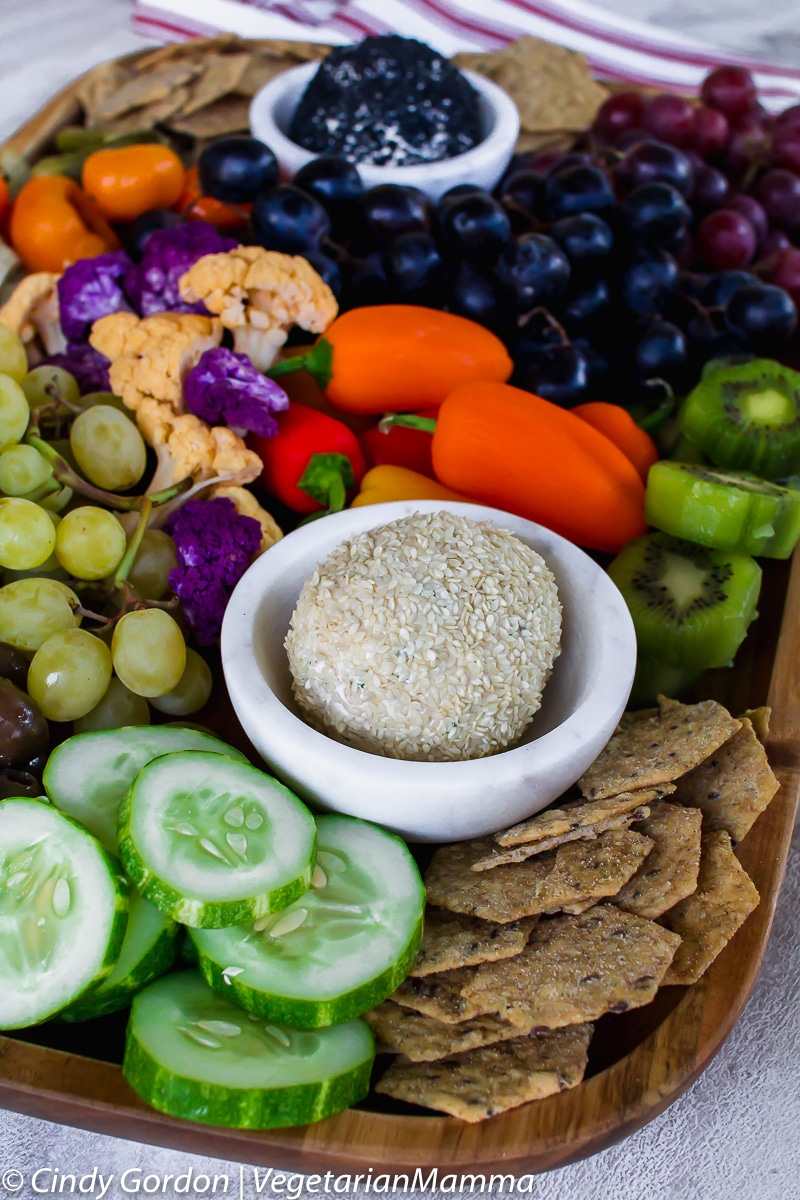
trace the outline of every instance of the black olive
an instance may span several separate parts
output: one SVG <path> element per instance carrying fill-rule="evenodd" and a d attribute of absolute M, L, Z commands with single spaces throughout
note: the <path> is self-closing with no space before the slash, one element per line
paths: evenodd
<path fill-rule="evenodd" d="M 0 769 L 0 801 L 15 797 L 38 797 L 42 795 L 42 784 L 36 776 L 26 771 L 12 768 Z"/>
<path fill-rule="evenodd" d="M 35 702 L 6 678 L 1 678 L 0 683 L 0 768 L 28 763 L 32 759 L 47 751 L 49 743 L 49 731 L 47 722 Z"/>
<path fill-rule="evenodd" d="M 29 665 L 29 661 L 22 651 L 7 643 L 0 642 L 0 677 L 8 679 L 18 688 L 25 690 L 27 686 L 27 677 Z"/>

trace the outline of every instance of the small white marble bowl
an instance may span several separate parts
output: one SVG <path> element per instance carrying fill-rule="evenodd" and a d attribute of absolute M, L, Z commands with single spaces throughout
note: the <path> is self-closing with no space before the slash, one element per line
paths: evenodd
<path fill-rule="evenodd" d="M 491 190 L 499 180 L 512 156 L 519 132 L 519 114 L 511 98 L 504 90 L 480 75 L 467 71 L 465 75 L 479 94 L 484 137 L 480 144 L 463 154 L 436 162 L 402 167 L 356 164 L 366 188 L 387 182 L 420 188 L 435 200 L 451 187 L 466 182 Z M 318 156 L 289 139 L 287 132 L 295 109 L 305 88 L 319 66 L 316 61 L 282 72 L 254 95 L 250 110 L 250 126 L 253 135 L 272 148 L 284 173 L 292 178 L 302 166 Z"/>
<path fill-rule="evenodd" d="M 374 821 L 411 841 L 432 842 L 459 840 L 494 832 L 523 819 L 550 804 L 586 770 L 609 739 L 627 702 L 635 670 L 636 644 L 632 622 L 623 597 L 606 573 L 569 541 L 536 524 L 499 510 L 463 503 L 432 501 L 405 501 L 353 508 L 299 528 L 262 555 L 243 576 L 228 605 L 222 632 L 222 663 L 232 703 L 246 734 L 277 776 L 311 805 Z M 543 555 L 555 575 L 563 608 L 562 649 L 543 694 L 543 703 L 517 747 L 490 757 L 462 762 L 430 763 L 384 758 L 340 743 L 306 725 L 294 700 L 284 639 L 303 583 L 336 546 L 356 533 L 415 513 L 445 510 L 508 529 Z"/>

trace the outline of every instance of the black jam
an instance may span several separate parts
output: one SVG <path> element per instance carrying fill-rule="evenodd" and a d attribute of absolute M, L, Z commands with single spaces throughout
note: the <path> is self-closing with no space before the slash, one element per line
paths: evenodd
<path fill-rule="evenodd" d="M 366 38 L 356 45 L 334 49 L 323 61 L 305 91 L 294 114 L 287 136 L 314 154 L 336 154 L 357 163 L 385 166 L 407 166 L 439 161 L 467 152 L 482 140 L 478 93 L 459 70 L 424 43 L 392 34 Z"/>

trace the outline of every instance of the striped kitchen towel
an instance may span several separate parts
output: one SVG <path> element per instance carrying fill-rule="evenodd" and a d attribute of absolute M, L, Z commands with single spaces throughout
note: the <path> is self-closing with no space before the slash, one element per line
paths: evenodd
<path fill-rule="evenodd" d="M 752 62 L 739 56 L 717 52 L 702 43 L 601 8 L 587 0 L 283 0 L 136 0 L 134 21 L 137 31 L 165 42 L 229 31 L 245 37 L 314 41 L 343 45 L 369 34 L 394 32 L 423 40 L 443 54 L 499 48 L 522 35 L 532 35 L 583 52 L 599 78 L 690 92 L 698 87 L 707 70 L 723 60 L 752 67 L 763 103 L 776 110 L 800 101 L 800 70 Z"/>

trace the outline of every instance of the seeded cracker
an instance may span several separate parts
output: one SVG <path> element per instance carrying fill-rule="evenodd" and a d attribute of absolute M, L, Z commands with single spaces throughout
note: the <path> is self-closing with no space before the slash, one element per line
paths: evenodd
<path fill-rule="evenodd" d="M 190 98 L 190 93 L 188 87 L 177 87 L 167 98 L 141 108 L 137 108 L 113 120 L 102 122 L 103 131 L 114 136 L 120 136 L 152 130 L 157 124 L 168 121 L 170 117 L 177 113 Z"/>
<path fill-rule="evenodd" d="M 635 874 L 623 887 L 614 899 L 614 904 L 623 910 L 647 919 L 654 919 L 694 892 L 697 884 L 700 861 L 701 839 L 701 814 L 697 810 L 658 800 L 651 805 L 649 817 L 638 824 L 638 830 L 653 840 L 654 848 Z"/>
<path fill-rule="evenodd" d="M 96 104 L 92 115 L 96 122 L 106 122 L 136 109 L 169 99 L 175 89 L 191 80 L 201 69 L 200 65 L 185 60 L 181 62 L 168 62 L 147 72 L 138 71 L 128 80 L 103 99 L 102 103 Z"/>
<path fill-rule="evenodd" d="M 237 89 L 252 59 L 250 53 L 242 54 L 211 54 L 206 56 L 200 76 L 192 82 L 192 99 L 182 108 L 182 116 L 188 116 L 229 94 Z"/>
<path fill-rule="evenodd" d="M 600 904 L 580 916 L 562 915 L 539 923 L 525 949 L 515 959 L 474 968 L 474 976 L 464 987 L 464 998 L 479 1011 L 496 1013 L 513 1023 L 527 1019 L 533 1028 L 555 1028 L 595 1019 L 608 1012 L 619 1013 L 651 1002 L 680 943 L 680 938 L 659 925 L 624 912 L 609 904 Z"/>
<path fill-rule="evenodd" d="M 660 788 L 629 793 L 599 801 L 572 801 L 538 814 L 525 822 L 493 835 L 501 847 L 511 847 L 507 852 L 495 850 L 492 855 L 477 861 L 472 870 L 487 870 L 506 863 L 522 861 L 534 855 L 573 840 L 592 839 L 609 829 L 628 827 L 631 823 L 647 816 L 646 805 L 675 790 L 670 784 Z"/>
<path fill-rule="evenodd" d="M 520 1036 L 520 1029 L 496 1016 L 485 1015 L 457 1024 L 448 1024 L 386 1000 L 376 1008 L 364 1014 L 364 1018 L 374 1031 L 380 1049 L 402 1054 L 412 1062 L 434 1061 L 451 1055 Z"/>
<path fill-rule="evenodd" d="M 684 705 L 661 697 L 659 715 L 626 722 L 620 726 L 593 764 L 579 781 L 580 790 L 589 799 L 599 799 L 616 795 L 624 791 L 645 788 L 673 781 L 690 771 L 721 746 L 739 727 L 739 723 L 718 702 L 708 700 L 692 705 Z"/>
<path fill-rule="evenodd" d="M 249 101 L 244 97 L 232 95 L 217 100 L 189 116 L 179 116 L 169 122 L 169 127 L 173 130 L 201 139 L 209 139 L 247 130 L 249 126 Z"/>
<path fill-rule="evenodd" d="M 766 742 L 769 734 L 771 711 L 770 706 L 762 706 L 757 708 L 745 710 L 740 719 L 747 718 L 751 721 L 756 735 L 762 743 Z"/>
<path fill-rule="evenodd" d="M 661 924 L 680 935 L 682 942 L 664 979 L 664 984 L 691 984 L 697 982 L 759 902 L 759 895 L 752 881 L 735 856 L 728 832 L 716 831 L 703 834 L 699 877 L 696 891 L 661 918 Z"/>
<path fill-rule="evenodd" d="M 430 1064 L 407 1063 L 399 1060 L 392 1065 L 376 1086 L 376 1091 L 410 1103 L 442 1111 L 467 1122 L 477 1122 L 524 1104 L 575 1086 L 582 1081 L 586 1067 L 588 1047 L 592 1032 L 592 1025 L 582 1025 L 559 1031 L 535 1034 L 464 1053 Z"/>
<path fill-rule="evenodd" d="M 735 842 L 741 841 L 775 795 L 780 785 L 769 764 L 766 753 L 749 719 L 742 717 L 740 729 L 704 762 L 679 781 L 675 800 L 701 810 L 704 830 L 726 830 Z"/>
<path fill-rule="evenodd" d="M 575 841 L 537 855 L 526 862 L 497 867 L 490 871 L 474 872 L 471 867 L 496 848 L 493 839 L 487 838 L 445 846 L 436 852 L 425 875 L 428 902 L 444 908 L 504 923 L 571 905 L 613 896 L 634 873 L 652 847 L 651 840 L 630 830 L 611 830 L 590 841 Z"/>
<path fill-rule="evenodd" d="M 451 969 L 514 956 L 523 948 L 536 921 L 535 917 L 508 924 L 499 924 L 429 906 L 425 913 L 424 936 L 418 956 L 410 972 L 411 976 L 421 977 Z"/>
<path fill-rule="evenodd" d="M 462 990 L 471 979 L 476 968 L 467 967 L 442 972 L 422 978 L 408 977 L 390 998 L 396 1003 L 447 1024 L 455 1024 L 472 1018 L 490 1010 L 477 1007 L 462 996 Z"/>

